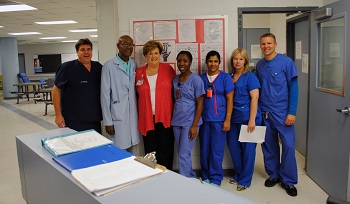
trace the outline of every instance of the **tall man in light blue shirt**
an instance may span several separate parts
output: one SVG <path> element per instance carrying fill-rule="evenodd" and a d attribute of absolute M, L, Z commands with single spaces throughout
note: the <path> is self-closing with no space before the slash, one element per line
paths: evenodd
<path fill-rule="evenodd" d="M 101 101 L 103 120 L 106 131 L 109 135 L 109 137 L 117 147 L 128 150 L 135 154 L 130 148 L 140 142 L 140 136 L 137 126 L 138 128 L 137 102 L 135 88 L 135 71 L 137 67 L 136 61 L 130 58 L 134 47 L 133 40 L 129 35 L 124 35 L 119 38 L 117 45 L 119 52 L 115 57 L 107 61 L 103 66 L 101 80 Z"/>

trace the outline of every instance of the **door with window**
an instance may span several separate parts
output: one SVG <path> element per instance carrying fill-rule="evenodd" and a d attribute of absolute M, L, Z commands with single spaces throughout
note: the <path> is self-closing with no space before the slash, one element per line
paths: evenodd
<path fill-rule="evenodd" d="M 323 189 L 332 197 L 345 201 L 350 201 L 350 140 L 350 43 L 350 5 L 348 0 L 341 0 L 325 6 L 316 10 L 311 16 L 311 23 L 310 82 L 309 121 L 307 151 L 307 174 Z"/>

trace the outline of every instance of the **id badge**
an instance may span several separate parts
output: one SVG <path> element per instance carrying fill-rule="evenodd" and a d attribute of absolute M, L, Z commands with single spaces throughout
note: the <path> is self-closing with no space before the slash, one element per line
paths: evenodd
<path fill-rule="evenodd" d="M 175 97 L 176 99 L 180 99 L 181 97 L 181 89 L 177 89 L 175 92 Z"/>
<path fill-rule="evenodd" d="M 212 89 L 208 89 L 206 92 L 206 97 L 211 98 L 212 96 Z"/>
<path fill-rule="evenodd" d="M 138 80 L 136 83 L 137 86 L 141 86 L 143 84 L 143 80 Z"/>

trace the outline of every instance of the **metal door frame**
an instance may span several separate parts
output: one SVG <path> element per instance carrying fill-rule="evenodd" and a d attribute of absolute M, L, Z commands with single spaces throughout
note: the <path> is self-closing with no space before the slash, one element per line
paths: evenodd
<path fill-rule="evenodd" d="M 313 10 L 319 8 L 317 7 L 239 7 L 238 10 L 238 47 L 243 47 L 243 14 L 263 14 L 282 13 L 287 13 L 285 14 L 292 13 L 300 13 L 309 12 Z"/>
<path fill-rule="evenodd" d="M 287 45 L 286 48 L 287 56 L 292 57 L 290 58 L 295 59 L 295 34 L 294 36 L 295 30 L 295 24 L 304 21 L 309 21 L 309 37 L 308 35 L 309 41 L 308 50 L 309 56 L 311 51 L 310 40 L 311 26 L 310 28 L 311 20 L 311 15 L 309 12 L 305 13 L 287 20 L 286 29 L 286 35 L 287 39 L 286 41 Z M 305 136 L 306 134 L 305 153 L 305 172 L 307 169 L 307 160 L 308 144 L 308 140 L 309 120 L 309 111 L 307 111 L 306 120 L 307 124 L 306 125 L 306 129 Z M 310 74 L 308 74 L 307 95 L 307 110 L 309 110 L 310 104 Z M 308 73 L 310 73 L 310 65 L 308 68 Z M 310 63 L 310 59 L 309 57 L 309 61 Z"/>

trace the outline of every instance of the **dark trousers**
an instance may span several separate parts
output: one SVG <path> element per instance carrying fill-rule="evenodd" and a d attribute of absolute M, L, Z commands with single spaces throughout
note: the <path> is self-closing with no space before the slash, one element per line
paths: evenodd
<path fill-rule="evenodd" d="M 102 134 L 101 123 L 100 121 L 96 122 L 83 122 L 69 121 L 65 121 L 65 126 L 77 131 L 82 131 L 86 130 L 93 129 L 99 133 Z"/>
<path fill-rule="evenodd" d="M 156 155 L 157 163 L 166 167 L 167 169 L 172 170 L 173 165 L 174 147 L 174 137 L 172 127 L 166 128 L 164 127 L 162 123 L 155 123 L 154 125 L 155 129 L 147 132 L 146 136 L 143 137 L 144 144 L 145 154 L 155 151 Z"/>

